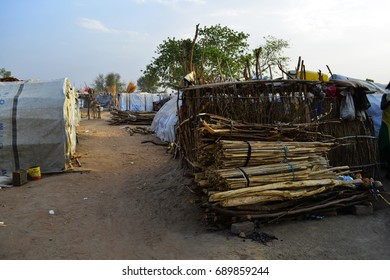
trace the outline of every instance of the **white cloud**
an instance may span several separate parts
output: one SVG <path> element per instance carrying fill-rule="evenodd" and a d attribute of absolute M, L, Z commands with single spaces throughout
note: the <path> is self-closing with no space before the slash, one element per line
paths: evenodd
<path fill-rule="evenodd" d="M 103 23 L 98 20 L 87 18 L 80 18 L 78 21 L 78 25 L 86 29 L 107 33 L 112 33 L 116 31 L 111 29 L 110 29 L 103 24 Z"/>
<path fill-rule="evenodd" d="M 129 30 L 122 30 L 110 28 L 100 21 L 95 19 L 84 18 L 80 18 L 77 23 L 83 28 L 99 32 L 106 33 L 117 34 L 129 36 L 136 36 L 140 35 L 138 32 Z"/>

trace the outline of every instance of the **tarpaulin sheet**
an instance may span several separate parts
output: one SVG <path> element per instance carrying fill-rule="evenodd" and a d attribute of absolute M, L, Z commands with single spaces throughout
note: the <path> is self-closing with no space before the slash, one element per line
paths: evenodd
<path fill-rule="evenodd" d="M 41 172 L 59 172 L 65 170 L 72 156 L 76 150 L 76 127 L 79 121 L 79 113 L 77 103 L 77 94 L 72 87 L 67 78 L 45 82 L 31 81 L 9 82 L 0 83 L 0 173 L 10 175 L 14 171 L 20 169 L 27 169 L 34 166 L 40 166 Z"/>
<path fill-rule="evenodd" d="M 383 94 L 367 94 L 367 97 L 371 105 L 369 109 L 367 111 L 368 114 L 372 119 L 374 126 L 375 132 L 375 136 L 378 137 L 379 136 L 379 132 L 382 120 L 382 111 L 380 108 L 381 99 Z"/>
<path fill-rule="evenodd" d="M 123 111 L 133 111 L 152 112 L 153 110 L 153 102 L 160 101 L 161 99 L 160 94 L 144 93 L 121 93 L 119 97 L 119 109 Z"/>
<path fill-rule="evenodd" d="M 163 105 L 159 111 L 156 114 L 151 125 L 151 129 L 159 139 L 165 142 L 175 142 L 175 125 L 177 124 L 178 118 L 177 114 L 178 98 L 179 97 L 175 96 L 173 98 Z M 179 108 L 181 105 L 181 100 L 179 100 Z"/>

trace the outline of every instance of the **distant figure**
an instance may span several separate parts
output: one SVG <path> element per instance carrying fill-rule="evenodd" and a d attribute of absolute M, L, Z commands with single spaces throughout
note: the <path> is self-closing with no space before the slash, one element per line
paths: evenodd
<path fill-rule="evenodd" d="M 91 104 L 92 115 L 93 119 L 99 118 L 98 117 L 98 103 L 95 102 L 97 101 L 92 101 Z"/>
<path fill-rule="evenodd" d="M 101 115 L 102 107 L 100 104 L 97 104 L 96 108 L 97 112 L 97 118 L 100 119 L 101 119 Z"/>
<path fill-rule="evenodd" d="M 111 94 L 109 94 L 110 98 L 109 97 L 108 105 L 109 111 L 112 111 L 114 106 L 114 102 Z"/>
<path fill-rule="evenodd" d="M 88 100 L 87 104 L 88 108 L 87 114 L 88 116 L 88 120 L 90 120 L 90 111 L 93 101 L 94 103 L 95 96 L 94 89 L 90 88 L 88 88 Z"/>
<path fill-rule="evenodd" d="M 381 161 L 387 163 L 387 170 L 386 177 L 390 179 L 390 136 L 389 132 L 390 128 L 390 81 L 385 90 L 389 93 L 383 94 L 381 102 L 382 117 L 382 121 L 380 130 L 379 135 L 379 150 Z"/>
<path fill-rule="evenodd" d="M 159 101 L 153 102 L 153 111 L 159 111 L 164 104 L 168 102 L 171 98 L 171 95 L 169 98 L 165 98 Z"/>

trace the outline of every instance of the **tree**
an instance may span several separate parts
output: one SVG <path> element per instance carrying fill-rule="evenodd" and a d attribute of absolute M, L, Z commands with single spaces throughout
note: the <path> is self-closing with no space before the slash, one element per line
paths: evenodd
<path fill-rule="evenodd" d="M 173 88 L 179 87 L 182 79 L 190 70 L 190 55 L 192 47 L 192 43 L 191 39 L 185 39 L 177 40 L 174 38 L 169 38 L 157 47 L 157 51 L 155 52 L 158 56 L 153 58 L 152 62 L 146 66 L 146 70 L 144 71 L 144 75 L 148 80 L 149 82 L 157 80 L 158 81 L 154 86 L 159 86 Z M 200 50 L 198 47 L 195 51 L 195 57 L 200 58 Z"/>
<path fill-rule="evenodd" d="M 242 32 L 238 32 L 226 27 L 216 25 L 211 27 L 197 28 L 194 40 L 188 39 L 177 40 L 174 38 L 169 38 L 159 45 L 156 52 L 158 56 L 153 58 L 152 62 L 147 66 L 144 72 L 145 76 L 152 76 L 156 75 L 159 79 L 160 85 L 165 87 L 176 88 L 180 87 L 183 77 L 191 71 L 193 67 L 199 78 L 214 82 L 216 76 L 222 79 L 239 76 L 240 68 L 243 61 L 242 57 L 247 50 L 248 46 L 247 39 L 249 35 Z"/>
<path fill-rule="evenodd" d="M 95 79 L 94 84 L 93 86 L 96 92 L 104 92 L 105 90 L 105 78 L 103 74 L 99 74 L 97 78 Z"/>
<path fill-rule="evenodd" d="M 219 25 L 209 27 L 197 28 L 194 40 L 188 39 L 177 40 L 174 38 L 169 38 L 159 45 L 156 52 L 158 56 L 146 67 L 145 76 L 159 76 L 161 86 L 173 88 L 179 87 L 184 76 L 190 72 L 192 66 L 198 76 L 209 81 L 217 77 L 224 79 L 228 77 L 238 76 L 239 70 L 242 63 L 242 55 L 247 51 L 248 43 L 246 41 L 249 35 L 241 32 L 237 32 L 227 27 L 222 27 Z M 199 41 L 195 40 L 199 35 Z"/>
<path fill-rule="evenodd" d="M 209 27 L 205 27 L 199 30 L 200 43 L 203 47 L 204 56 L 204 60 L 202 64 L 204 68 L 205 78 L 212 81 L 215 77 L 219 77 L 220 80 L 224 80 L 227 78 L 239 78 L 241 71 L 242 71 L 245 59 L 245 55 L 248 51 L 249 44 L 248 46 L 247 40 L 250 34 L 235 31 L 227 27 L 222 27 L 220 24 Z"/>
<path fill-rule="evenodd" d="M 253 51 L 252 64 L 255 65 L 255 70 L 253 74 L 261 78 L 266 71 L 271 77 L 272 72 L 278 67 L 277 73 L 281 69 L 285 69 L 289 60 L 289 58 L 283 55 L 284 49 L 289 47 L 289 43 L 282 39 L 278 39 L 269 35 L 265 37 L 264 36 L 265 44 L 257 48 Z"/>
<path fill-rule="evenodd" d="M 121 77 L 118 73 L 111 72 L 105 76 L 103 74 L 99 74 L 97 78 L 95 79 L 94 84 L 94 90 L 97 92 L 106 92 L 104 91 L 111 93 L 112 96 L 116 107 L 118 104 L 118 96 L 117 98 L 118 93 L 124 92 L 125 90 L 125 83 L 124 83 L 120 81 Z"/>
<path fill-rule="evenodd" d="M 4 68 L 0 68 L 0 74 L 2 78 L 7 78 L 11 77 L 11 71 L 8 71 Z"/>
<path fill-rule="evenodd" d="M 264 71 L 273 69 L 277 67 L 282 68 L 287 64 L 288 58 L 283 56 L 283 50 L 289 46 L 287 41 L 270 36 L 264 37 L 266 43 L 253 51 L 249 51 L 249 46 L 247 42 L 249 35 L 245 33 L 236 31 L 227 27 L 222 27 L 220 24 L 209 27 L 200 28 L 197 24 L 194 39 L 184 39 L 178 40 L 174 38 L 169 38 L 159 45 L 156 52 L 157 56 L 153 58 L 151 63 L 146 66 L 146 70 L 143 72 L 144 76 L 140 81 L 139 87 L 142 88 L 146 78 L 155 86 L 161 86 L 175 89 L 181 87 L 184 76 L 193 70 L 195 71 L 197 80 L 201 83 L 208 82 L 225 81 L 227 79 L 240 79 L 244 76 L 247 79 L 251 79 L 255 73 L 258 78 Z"/>
<path fill-rule="evenodd" d="M 107 74 L 105 78 L 105 86 L 106 90 L 112 94 L 114 101 L 114 106 L 117 107 L 119 102 L 118 101 L 118 93 L 124 92 L 124 83 L 121 83 L 120 78 L 121 78 L 119 74 L 117 73 L 112 72 L 108 74 Z"/>
<path fill-rule="evenodd" d="M 158 76 L 144 75 L 137 80 L 137 85 L 140 90 L 144 92 L 155 93 L 159 92 L 158 91 L 158 83 L 159 79 Z"/>

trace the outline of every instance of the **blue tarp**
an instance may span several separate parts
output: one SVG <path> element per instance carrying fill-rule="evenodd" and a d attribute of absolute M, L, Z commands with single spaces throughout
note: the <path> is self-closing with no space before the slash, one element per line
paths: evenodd
<path fill-rule="evenodd" d="M 380 108 L 381 99 L 383 94 L 367 94 L 367 97 L 371 105 L 369 109 L 367 111 L 368 115 L 372 118 L 374 124 L 375 132 L 375 136 L 378 137 L 381 124 L 382 120 L 382 111 Z"/>

